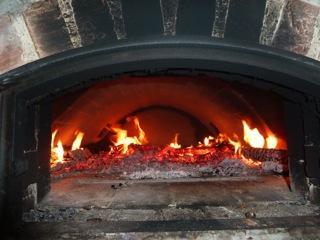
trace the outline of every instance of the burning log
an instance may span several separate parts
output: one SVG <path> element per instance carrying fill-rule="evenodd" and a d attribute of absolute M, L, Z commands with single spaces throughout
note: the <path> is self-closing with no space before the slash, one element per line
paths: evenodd
<path fill-rule="evenodd" d="M 92 154 L 87 148 L 83 149 L 79 149 L 73 150 L 67 152 L 67 156 L 68 156 L 73 159 L 79 161 L 83 161 L 89 158 Z"/>
<path fill-rule="evenodd" d="M 59 139 L 55 147 L 54 139 L 57 129 L 53 132 L 51 145 L 52 153 L 51 169 L 55 174 L 66 173 L 77 171 L 95 171 L 104 169 L 108 169 L 108 173 L 114 172 L 118 173 L 155 169 L 157 168 L 166 169 L 176 168 L 178 172 L 186 167 L 198 169 L 210 168 L 209 172 L 214 175 L 218 172 L 226 173 L 231 165 L 231 176 L 238 168 L 246 172 L 248 169 L 266 172 L 276 172 L 281 173 L 287 170 L 287 150 L 277 150 L 278 140 L 274 134 L 269 133 L 267 137 L 263 136 L 257 128 L 251 128 L 243 119 L 244 135 L 244 143 L 238 139 L 235 142 L 224 134 L 220 134 L 214 137 L 211 136 L 205 137 L 203 141 L 194 146 L 184 147 L 178 142 L 178 138 L 179 134 L 175 134 L 173 141 L 169 144 L 158 146 L 148 145 L 145 133 L 141 127 L 137 118 L 131 118 L 138 132 L 137 136 L 128 136 L 128 131 L 119 127 L 107 126 L 101 135 L 101 141 L 85 146 L 97 150 L 92 152 L 86 148 L 81 148 L 81 141 L 84 135 L 82 132 L 78 131 L 70 151 L 64 151 L 63 144 Z"/>
<path fill-rule="evenodd" d="M 268 162 L 266 161 L 279 162 L 286 162 L 288 157 L 287 152 L 286 150 L 274 149 L 257 148 L 247 147 L 242 147 L 241 149 L 241 153 L 244 157 L 248 159 L 252 159 L 253 161 Z"/>

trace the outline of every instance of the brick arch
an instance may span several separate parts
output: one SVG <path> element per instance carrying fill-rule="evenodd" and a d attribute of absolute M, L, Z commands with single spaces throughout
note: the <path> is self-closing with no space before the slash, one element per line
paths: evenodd
<path fill-rule="evenodd" d="M 142 1 L 128 0 L 26 0 L 1 0 L 0 5 L 0 45 L 7 47 L 0 49 L 0 74 L 30 62 L 71 49 L 102 43 L 111 42 L 133 37 L 144 37 L 148 35 L 171 36 L 191 35 L 198 36 L 206 36 L 212 38 L 220 38 L 235 41 L 241 40 L 250 43 L 257 43 L 287 50 L 319 60 L 320 56 L 319 43 L 320 33 L 318 29 L 320 14 L 320 5 L 318 0 L 291 0 L 287 1 L 269 0 L 250 0 L 246 1 L 218 0 L 214 1 L 208 0 L 197 1 L 161 0 L 147 0 Z"/>

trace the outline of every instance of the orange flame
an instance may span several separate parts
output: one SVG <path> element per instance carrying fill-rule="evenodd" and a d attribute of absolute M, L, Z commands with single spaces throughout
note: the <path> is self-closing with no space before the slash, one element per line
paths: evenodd
<path fill-rule="evenodd" d="M 244 141 L 250 145 L 252 147 L 257 148 L 261 148 L 265 147 L 269 149 L 274 149 L 276 148 L 278 144 L 278 140 L 276 136 L 272 133 L 268 133 L 268 137 L 266 138 L 261 134 L 257 128 L 255 128 L 251 129 L 245 120 L 242 120 L 244 135 Z"/>
<path fill-rule="evenodd" d="M 132 137 L 128 137 L 127 134 L 127 130 L 121 129 L 122 128 L 117 128 L 113 127 L 112 130 L 115 131 L 116 135 L 116 140 L 114 143 L 115 146 L 122 146 L 121 153 L 126 154 L 128 150 L 128 146 L 131 144 L 142 145 L 136 136 Z"/>
<path fill-rule="evenodd" d="M 54 164 L 59 163 L 57 162 L 63 163 L 64 161 L 64 150 L 63 145 L 61 141 L 62 140 L 58 140 L 57 146 L 55 148 L 54 144 L 55 138 L 58 131 L 58 129 L 57 129 L 52 133 L 51 142 L 51 152 L 52 154 L 51 159 L 51 163 Z"/>
<path fill-rule="evenodd" d="M 243 127 L 244 133 L 244 141 L 248 143 L 251 147 L 258 148 L 263 148 L 264 144 L 265 144 L 265 140 L 263 136 L 256 127 L 252 129 L 250 128 L 245 120 L 242 120 Z"/>
<path fill-rule="evenodd" d="M 273 135 L 269 135 L 266 139 L 267 147 L 269 149 L 274 149 L 276 148 L 278 143 L 278 139 Z"/>
<path fill-rule="evenodd" d="M 139 132 L 138 136 L 128 137 L 127 132 L 128 131 L 120 128 L 112 127 L 111 128 L 116 134 L 116 141 L 113 142 L 115 146 L 121 146 L 121 152 L 122 154 L 126 154 L 128 152 L 128 148 L 130 144 L 141 145 L 147 143 L 147 140 L 145 136 L 145 132 L 143 130 L 140 126 L 140 124 L 138 118 L 135 117 L 134 119 L 134 123 Z"/>
<path fill-rule="evenodd" d="M 255 148 L 264 148 L 273 149 L 277 147 L 278 143 L 278 139 L 271 131 L 267 131 L 267 137 L 264 137 L 257 128 L 251 128 L 245 120 L 242 120 L 243 130 L 243 138 L 244 142 L 239 139 L 237 135 L 233 136 L 234 141 L 226 135 L 221 133 L 215 137 L 211 136 L 205 137 L 202 142 L 198 142 L 198 145 L 183 148 L 178 142 L 179 133 L 176 133 L 171 143 L 164 148 L 167 152 L 168 149 L 173 152 L 176 150 L 172 149 L 181 149 L 176 151 L 183 159 L 186 155 L 188 158 L 188 162 L 196 161 L 196 155 L 203 155 L 214 151 L 215 147 L 223 146 L 223 151 L 227 151 L 232 154 L 233 149 L 230 144 L 234 146 L 234 155 L 232 155 L 240 160 L 247 165 L 253 167 L 261 165 L 261 162 L 255 161 L 242 155 L 242 149 L 249 145 Z M 138 145 L 142 145 L 147 143 L 146 133 L 143 130 L 137 117 L 136 117 L 126 119 L 129 121 L 133 121 L 135 129 L 139 131 L 133 136 L 128 136 L 128 131 L 119 127 L 107 127 L 115 134 L 113 142 L 114 146 L 119 146 L 119 148 L 112 148 L 113 153 L 119 153 L 128 155 L 132 153 L 134 148 L 129 148 L 130 144 Z M 69 160 L 63 158 L 65 153 L 62 141 L 59 138 L 55 146 L 55 139 L 57 135 L 58 129 L 57 129 L 52 132 L 51 145 L 51 163 L 53 167 L 58 163 L 62 163 Z M 78 131 L 72 145 L 71 150 L 79 149 L 84 136 L 84 132 Z M 230 147 L 224 148 L 224 146 L 228 146 L 228 142 Z M 241 146 L 245 143 L 246 146 Z"/>
<path fill-rule="evenodd" d="M 211 140 L 215 139 L 211 136 L 207 136 L 209 137 L 205 137 L 203 141 L 203 144 L 206 146 L 210 146 L 211 144 L 210 145 L 210 140 Z"/>
<path fill-rule="evenodd" d="M 52 151 L 54 147 L 54 143 L 55 137 L 58 131 L 58 129 L 57 129 L 52 133 L 51 140 L 51 151 Z"/>
<path fill-rule="evenodd" d="M 84 133 L 80 131 L 79 131 L 76 136 L 75 140 L 73 142 L 71 150 L 73 151 L 74 150 L 80 149 L 82 140 L 84 136 Z"/>
<path fill-rule="evenodd" d="M 177 133 L 176 133 L 174 138 L 173 141 L 174 142 L 171 142 L 169 146 L 176 149 L 180 149 L 181 147 L 180 143 L 179 145 L 178 142 L 178 138 L 179 134 Z"/>
<path fill-rule="evenodd" d="M 229 143 L 234 146 L 234 154 L 240 154 L 241 144 L 240 142 L 231 140 L 232 139 L 228 138 Z"/>
<path fill-rule="evenodd" d="M 57 158 L 56 162 L 60 162 L 63 163 L 64 161 L 64 150 L 61 140 L 59 140 L 57 144 L 57 148 L 56 146 L 53 150 L 57 157 Z"/>
<path fill-rule="evenodd" d="M 134 120 L 135 125 L 139 132 L 138 140 L 140 141 L 140 144 L 144 144 L 148 142 L 146 136 L 145 132 L 144 131 L 140 126 L 140 125 L 139 121 L 137 117 L 135 117 Z"/>

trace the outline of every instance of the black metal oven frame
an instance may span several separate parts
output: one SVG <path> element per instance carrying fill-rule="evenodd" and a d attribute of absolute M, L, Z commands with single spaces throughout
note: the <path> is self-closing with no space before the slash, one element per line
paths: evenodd
<path fill-rule="evenodd" d="M 289 158 L 291 188 L 302 196 L 319 202 L 320 172 L 320 64 L 316 61 L 301 56 L 259 45 L 248 45 L 241 43 L 214 40 L 206 37 L 201 38 L 183 37 L 153 37 L 141 39 L 118 41 L 104 45 L 97 45 L 71 50 L 25 65 L 0 76 L 0 132 L 1 136 L 0 151 L 1 209 L 7 220 L 16 221 L 22 211 L 22 204 L 24 192 L 29 184 L 38 183 L 38 195 L 40 199 L 48 192 L 50 185 L 49 169 L 51 110 L 50 104 L 53 98 L 68 91 L 84 87 L 98 81 L 113 79 L 120 75 L 213 75 L 229 81 L 238 81 L 275 92 L 282 96 L 284 109 Z"/>

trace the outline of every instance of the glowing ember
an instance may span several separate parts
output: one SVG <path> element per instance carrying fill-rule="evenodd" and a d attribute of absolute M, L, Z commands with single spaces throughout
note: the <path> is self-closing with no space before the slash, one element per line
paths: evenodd
<path fill-rule="evenodd" d="M 180 149 L 181 147 L 180 143 L 179 145 L 178 142 L 178 138 L 179 134 L 177 133 L 176 133 L 174 138 L 173 141 L 174 142 L 171 142 L 169 146 L 172 148 L 176 149 Z"/>
<path fill-rule="evenodd" d="M 166 161 L 177 163 L 208 163 L 216 164 L 224 159 L 236 159 L 251 168 L 257 168 L 261 167 L 261 161 L 273 161 L 273 159 L 283 159 L 281 150 L 276 150 L 278 143 L 277 137 L 270 131 L 266 138 L 261 134 L 257 128 L 251 128 L 245 120 L 242 120 L 244 136 L 242 140 L 235 135 L 231 138 L 221 132 L 216 136 L 207 136 L 195 146 L 183 147 L 179 144 L 178 140 L 179 134 L 175 134 L 174 139 L 168 145 L 162 146 L 155 146 L 145 145 L 148 143 L 146 134 L 142 128 L 137 117 L 131 117 L 126 120 L 132 122 L 137 134 L 128 137 L 128 131 L 120 127 L 108 126 L 107 130 L 111 133 L 110 140 L 113 144 L 110 151 L 106 153 L 105 159 L 110 159 L 107 161 L 114 159 L 126 159 L 132 157 L 136 158 L 138 153 L 140 161 L 157 161 L 161 162 Z M 69 151 L 65 152 L 62 141 L 59 139 L 56 146 L 54 144 L 58 129 L 52 132 L 51 147 L 51 165 L 53 169 L 59 163 L 67 163 L 72 155 Z M 82 149 L 81 145 L 84 135 L 82 131 L 78 131 L 73 144 L 68 149 L 72 151 Z M 79 162 L 77 166 L 80 167 L 83 163 Z"/>
<path fill-rule="evenodd" d="M 261 166 L 262 163 L 258 161 L 255 161 L 249 158 L 249 159 L 243 157 L 242 156 L 241 161 L 244 163 L 248 166 L 253 167 L 257 167 Z"/>
<path fill-rule="evenodd" d="M 80 131 L 77 133 L 77 134 L 75 139 L 72 145 L 71 151 L 72 149 L 72 151 L 75 150 L 80 149 L 82 140 L 84 136 L 84 133 Z"/>
<path fill-rule="evenodd" d="M 245 120 L 242 120 L 244 133 L 244 141 L 250 145 L 251 147 L 258 148 L 263 148 L 265 143 L 265 139 L 264 138 L 257 128 L 253 128 L 253 129 L 250 128 Z"/>

